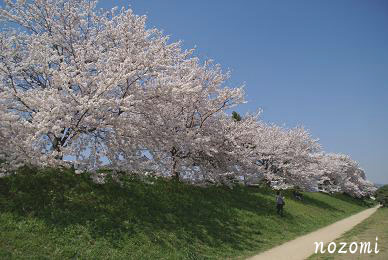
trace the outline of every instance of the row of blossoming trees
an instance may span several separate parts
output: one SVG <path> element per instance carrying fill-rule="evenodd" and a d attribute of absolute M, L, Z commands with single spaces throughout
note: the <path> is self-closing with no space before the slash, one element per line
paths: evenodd
<path fill-rule="evenodd" d="M 323 153 L 319 144 L 302 128 L 286 129 L 261 121 L 258 114 L 232 117 L 226 113 L 233 107 L 244 102 L 243 87 L 230 88 L 224 84 L 229 75 L 221 71 L 220 66 L 208 60 L 203 64 L 192 54 L 192 50 L 182 50 L 179 43 L 168 43 L 168 37 L 155 29 L 145 29 L 146 17 L 133 14 L 131 10 L 100 11 L 96 9 L 96 2 L 84 0 L 39 0 L 35 1 L 4 1 L 6 5 L 0 11 L 1 26 L 0 47 L 0 154 L 11 165 L 29 164 L 41 166 L 68 166 L 68 157 L 76 168 L 93 171 L 107 164 L 114 170 L 130 172 L 145 172 L 151 170 L 161 175 L 198 182 L 226 183 L 232 179 L 256 180 L 260 179 L 277 180 L 284 184 L 295 185 L 307 190 L 314 190 L 319 185 L 326 185 L 328 189 L 345 192 L 358 197 L 367 195 L 374 190 L 356 162 L 344 155 Z"/>

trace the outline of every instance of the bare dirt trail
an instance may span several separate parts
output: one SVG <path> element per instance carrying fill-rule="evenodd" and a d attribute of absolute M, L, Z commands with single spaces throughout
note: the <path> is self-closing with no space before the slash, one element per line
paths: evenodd
<path fill-rule="evenodd" d="M 315 253 L 315 246 L 314 242 L 323 242 L 326 244 L 340 237 L 344 233 L 348 231 L 361 222 L 373 214 L 377 210 L 379 206 L 368 209 L 349 217 L 334 223 L 330 225 L 308 234 L 287 242 L 255 256 L 248 259 L 251 260 L 302 260 L 307 258 Z"/>

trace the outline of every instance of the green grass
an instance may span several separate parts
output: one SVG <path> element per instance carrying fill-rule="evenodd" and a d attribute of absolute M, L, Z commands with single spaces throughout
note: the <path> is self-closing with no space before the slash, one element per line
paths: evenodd
<path fill-rule="evenodd" d="M 157 180 L 152 184 L 147 184 L 134 178 L 123 180 L 121 185 L 111 181 L 103 185 L 92 183 L 86 174 L 76 175 L 70 171 L 59 172 L 55 170 L 25 170 L 19 174 L 0 179 L 0 259 L 93 259 L 212 259 L 241 258 L 252 255 L 343 218 L 366 208 L 365 202 L 342 195 L 331 196 L 320 193 L 304 193 L 305 200 L 302 202 L 293 200 L 291 194 L 286 193 L 285 218 L 276 215 L 274 192 L 266 188 L 254 188 L 238 187 L 232 190 L 222 187 L 203 188 L 165 180 Z"/>
<path fill-rule="evenodd" d="M 351 230 L 347 232 L 340 238 L 334 241 L 339 245 L 340 242 L 346 242 L 348 246 L 344 248 L 348 253 L 346 254 L 338 254 L 337 252 L 334 254 L 330 254 L 326 252 L 325 254 L 316 254 L 311 256 L 309 260 L 324 260 L 357 259 L 363 259 L 384 260 L 388 259 L 388 208 L 381 208 L 370 217 L 355 227 Z M 376 235 L 378 238 L 378 247 L 379 253 L 377 254 L 373 253 L 369 254 L 360 254 L 359 251 L 352 255 L 349 251 L 349 246 L 351 242 L 371 242 L 371 249 L 374 250 L 375 248 Z"/>

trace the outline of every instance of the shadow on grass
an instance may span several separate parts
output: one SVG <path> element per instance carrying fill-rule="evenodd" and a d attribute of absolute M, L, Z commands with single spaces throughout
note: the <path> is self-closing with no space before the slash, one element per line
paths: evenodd
<path fill-rule="evenodd" d="M 337 193 L 335 194 L 329 195 L 339 200 L 346 201 L 344 202 L 356 204 L 360 206 L 367 207 L 374 207 L 376 204 L 377 206 L 376 202 L 369 199 L 362 199 L 356 200 L 349 195 L 347 194 Z"/>
<path fill-rule="evenodd" d="M 345 211 L 338 208 L 334 207 L 331 205 L 321 200 L 313 198 L 314 197 L 305 196 L 302 202 L 303 203 L 309 205 L 310 205 L 321 208 L 327 210 L 334 211 L 338 211 L 345 212 Z M 330 196 L 331 195 L 325 194 L 322 195 L 326 196 Z"/>
<path fill-rule="evenodd" d="M 199 241 L 211 247 L 216 247 L 226 243 L 239 251 L 251 247 L 253 242 L 246 237 L 247 231 L 241 229 L 239 211 L 247 211 L 257 215 L 276 215 L 274 200 L 259 193 L 257 189 L 237 188 L 232 190 L 222 187 L 214 187 L 204 188 L 163 180 L 155 180 L 153 184 L 147 184 L 134 178 L 124 180 L 121 185 L 114 181 L 110 181 L 103 185 L 93 183 L 87 175 L 75 175 L 72 171 L 44 170 L 24 170 L 16 176 L 11 176 L 0 179 L 0 210 L 10 212 L 20 217 L 30 216 L 41 219 L 47 224 L 57 228 L 65 228 L 72 225 L 81 225 L 87 227 L 93 238 L 105 237 L 113 246 L 117 245 L 124 236 L 133 236 L 139 233 L 147 234 L 150 240 L 165 246 L 170 242 L 168 238 L 161 238 L 159 234 L 174 233 L 182 245 L 190 244 L 191 240 Z M 261 234 L 258 228 L 249 232 Z"/>
<path fill-rule="evenodd" d="M 294 225 L 299 221 L 285 208 L 285 217 L 281 219 L 276 213 L 274 191 L 264 188 L 237 187 L 232 190 L 222 187 L 214 187 L 203 188 L 161 179 L 153 180 L 154 184 L 148 184 L 135 178 L 122 179 L 120 184 L 111 180 L 102 185 L 93 183 L 87 174 L 76 175 L 70 170 L 61 172 L 51 169 L 37 170 L 25 168 L 18 175 L 0 178 L 0 211 L 11 212 L 22 219 L 29 216 L 43 220 L 46 224 L 59 230 L 78 225 L 84 227 L 93 239 L 103 238 L 114 247 L 120 247 L 121 242 L 133 238 L 146 237 L 145 241 L 150 241 L 164 248 L 183 248 L 192 246 L 194 252 L 198 249 L 194 246 L 203 245 L 209 248 L 219 249 L 226 245 L 236 251 L 248 251 L 265 242 L 261 241 L 261 232 L 269 222 L 262 221 L 271 218 L 281 226 Z M 305 195 L 303 203 L 330 210 L 339 210 L 324 201 Z M 291 192 L 285 192 L 286 201 L 292 198 Z"/>
<path fill-rule="evenodd" d="M 303 192 L 303 198 L 301 201 L 296 199 L 292 194 L 292 190 L 287 190 L 289 191 L 283 191 L 286 200 L 291 200 L 307 205 L 309 205 L 327 210 L 334 211 L 338 211 L 345 212 L 345 211 L 333 206 L 326 202 L 322 200 L 320 200 L 326 196 L 331 197 L 333 196 L 324 193 L 320 193 L 323 195 L 318 199 L 311 196 L 310 196 L 308 192 Z M 354 203 L 355 199 L 350 198 L 347 202 L 352 203 Z M 341 195 L 339 194 L 340 197 L 346 195 Z"/>

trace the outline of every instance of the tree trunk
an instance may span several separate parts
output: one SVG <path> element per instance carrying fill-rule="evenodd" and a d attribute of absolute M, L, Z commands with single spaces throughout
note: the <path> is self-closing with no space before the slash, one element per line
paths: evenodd
<path fill-rule="evenodd" d="M 174 146 L 171 150 L 171 154 L 173 163 L 172 168 L 172 176 L 173 180 L 178 181 L 180 180 L 180 175 L 178 171 L 177 170 L 177 157 L 176 159 L 177 150 Z"/>
<path fill-rule="evenodd" d="M 180 179 L 180 174 L 178 170 L 177 172 L 177 162 L 175 157 L 173 157 L 173 162 L 172 173 L 172 177 L 175 181 L 179 181 Z"/>

